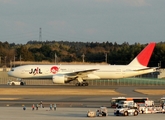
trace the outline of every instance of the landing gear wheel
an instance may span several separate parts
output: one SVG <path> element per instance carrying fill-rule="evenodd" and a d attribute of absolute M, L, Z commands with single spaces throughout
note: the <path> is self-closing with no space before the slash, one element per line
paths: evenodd
<path fill-rule="evenodd" d="M 81 86 L 81 84 L 80 83 L 76 83 L 75 86 Z"/>
<path fill-rule="evenodd" d="M 75 86 L 88 86 L 88 83 L 86 82 L 82 82 L 84 83 L 76 83 Z"/>
<path fill-rule="evenodd" d="M 128 116 L 128 112 L 126 110 L 124 113 L 124 116 Z"/>
<path fill-rule="evenodd" d="M 88 83 L 86 81 L 85 86 L 88 86 Z"/>
<path fill-rule="evenodd" d="M 76 83 L 75 86 L 78 86 L 78 83 Z"/>
<path fill-rule="evenodd" d="M 11 85 L 13 85 L 14 87 L 15 83 L 13 81 Z"/>
<path fill-rule="evenodd" d="M 134 116 L 137 116 L 138 114 L 138 112 L 136 110 L 134 113 Z"/>
<path fill-rule="evenodd" d="M 24 82 L 20 82 L 20 85 L 25 85 L 25 83 Z"/>
<path fill-rule="evenodd" d="M 82 83 L 82 86 L 86 86 L 86 83 Z"/>

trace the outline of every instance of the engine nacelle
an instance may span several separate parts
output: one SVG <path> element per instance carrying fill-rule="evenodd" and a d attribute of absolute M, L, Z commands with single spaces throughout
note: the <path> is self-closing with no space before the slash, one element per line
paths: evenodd
<path fill-rule="evenodd" d="M 65 84 L 67 80 L 67 79 L 65 75 L 61 75 L 57 74 L 58 75 L 55 75 L 52 77 L 53 83 Z"/>

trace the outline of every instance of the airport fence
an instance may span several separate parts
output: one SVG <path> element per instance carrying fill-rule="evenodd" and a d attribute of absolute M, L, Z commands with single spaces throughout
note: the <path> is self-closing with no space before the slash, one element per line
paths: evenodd
<path fill-rule="evenodd" d="M 90 86 L 116 86 L 114 85 L 123 86 L 165 86 L 165 80 L 160 79 L 146 78 L 122 78 L 124 79 L 114 80 L 90 80 L 86 82 L 88 82 Z M 25 81 L 27 85 L 54 85 L 52 81 L 53 80 L 47 79 L 27 79 L 22 81 Z M 16 81 L 16 79 L 11 77 L 12 78 L 8 77 L 3 77 L 5 78 L 0 78 L 0 84 L 8 84 L 6 83 L 10 80 L 11 81 Z M 74 85 L 77 81 L 72 81 L 74 82 L 67 83 L 70 85 Z"/>
<path fill-rule="evenodd" d="M 127 86 L 165 86 L 165 80 L 155 79 L 149 78 L 151 79 L 141 78 L 122 78 L 124 79 L 114 80 L 97 80 L 89 81 L 87 82 L 91 85 L 101 85 L 105 86 L 110 85 Z"/>
<path fill-rule="evenodd" d="M 101 86 L 99 85 L 104 86 L 116 86 L 114 85 L 121 86 L 165 86 L 165 80 L 161 79 L 145 78 L 122 78 L 124 79 L 112 80 L 92 80 L 86 81 L 90 84 L 88 85 L 97 86 Z M 77 83 L 75 82 L 73 83 L 71 84 L 73 84 Z"/>

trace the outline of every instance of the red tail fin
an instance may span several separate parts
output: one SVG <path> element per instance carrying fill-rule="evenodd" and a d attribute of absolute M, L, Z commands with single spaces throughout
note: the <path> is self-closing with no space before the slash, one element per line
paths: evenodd
<path fill-rule="evenodd" d="M 137 57 L 138 60 L 141 65 L 146 66 L 147 66 L 153 51 L 155 46 L 155 43 L 150 43 L 148 46 L 143 49 Z"/>
<path fill-rule="evenodd" d="M 138 55 L 129 65 L 136 66 L 147 66 L 151 56 L 153 52 L 154 48 L 156 44 L 156 43 L 153 42 L 153 43 L 148 44 Z"/>

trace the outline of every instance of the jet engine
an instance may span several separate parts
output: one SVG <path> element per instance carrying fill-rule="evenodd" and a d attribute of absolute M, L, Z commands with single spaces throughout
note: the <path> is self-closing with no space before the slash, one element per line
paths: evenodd
<path fill-rule="evenodd" d="M 67 83 L 67 77 L 65 75 L 61 75 L 57 74 L 56 76 L 55 74 L 52 78 L 54 84 L 55 83 L 63 84 Z"/>

